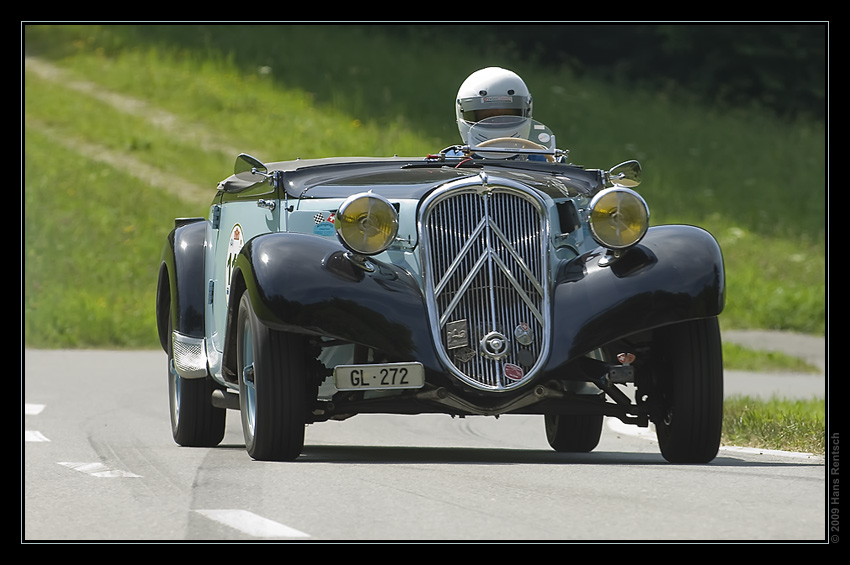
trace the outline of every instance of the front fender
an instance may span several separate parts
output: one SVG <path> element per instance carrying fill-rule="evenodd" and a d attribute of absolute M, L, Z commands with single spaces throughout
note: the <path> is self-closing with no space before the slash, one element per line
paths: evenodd
<path fill-rule="evenodd" d="M 607 266 L 599 265 L 605 251 L 600 248 L 563 264 L 559 270 L 553 291 L 553 344 L 549 367 L 553 370 L 609 342 L 641 331 L 690 319 L 713 317 L 722 313 L 725 297 L 725 274 L 721 250 L 714 238 L 706 231 L 692 226 L 672 225 L 650 228 L 640 243 Z"/>
<path fill-rule="evenodd" d="M 162 252 L 157 289 L 156 310 L 156 318 L 159 338 L 163 349 L 167 351 L 167 342 L 170 338 L 167 331 L 167 316 L 171 316 L 173 330 L 188 337 L 200 339 L 204 337 L 204 257 L 205 223 L 203 218 L 176 219 L 174 229 L 169 233 Z"/>
<path fill-rule="evenodd" d="M 428 368 L 440 370 L 427 322 L 425 302 L 418 284 L 408 272 L 397 266 L 370 259 L 374 269 L 370 272 L 355 265 L 345 257 L 345 251 L 338 242 L 305 234 L 275 233 L 258 236 L 246 243 L 236 261 L 234 275 L 249 294 L 255 313 L 264 324 L 276 329 L 329 337 L 374 348 L 382 352 L 395 361 L 420 361 Z M 224 350 L 231 351 L 233 331 L 228 331 Z M 231 300 L 229 318 L 234 319 L 238 300 Z"/>

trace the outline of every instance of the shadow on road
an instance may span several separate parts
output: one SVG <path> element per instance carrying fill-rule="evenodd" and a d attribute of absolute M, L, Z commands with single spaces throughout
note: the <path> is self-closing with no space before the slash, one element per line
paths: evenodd
<path fill-rule="evenodd" d="M 623 452 L 559 453 L 552 451 L 519 449 L 382 446 L 314 445 L 306 445 L 302 454 L 294 463 L 369 464 L 383 465 L 406 464 L 514 465 L 519 464 L 552 465 L 657 465 L 672 466 L 659 453 L 643 452 Z M 816 458 L 806 459 L 779 459 L 752 454 L 745 457 L 736 457 L 721 454 L 711 462 L 700 466 L 709 467 L 785 467 L 819 465 L 824 463 Z M 230 445 L 222 447 L 243 449 L 243 446 Z M 700 465 L 683 465 L 688 468 Z"/>

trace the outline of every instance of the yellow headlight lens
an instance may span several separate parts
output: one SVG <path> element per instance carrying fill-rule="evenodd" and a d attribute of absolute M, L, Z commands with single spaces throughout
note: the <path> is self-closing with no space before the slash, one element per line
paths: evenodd
<path fill-rule="evenodd" d="M 599 192 L 592 200 L 590 205 L 589 224 L 592 236 L 599 244 L 612 249 L 622 249 L 633 245 L 640 241 L 648 229 L 649 217 L 649 209 L 641 196 L 632 190 L 621 187 L 614 187 Z"/>
<path fill-rule="evenodd" d="M 398 216 L 396 210 L 385 198 L 373 193 L 361 193 L 348 198 L 341 206 L 335 217 L 334 222 L 338 236 L 344 245 L 353 252 L 365 255 L 373 255 L 384 251 L 394 240 L 398 231 Z"/>

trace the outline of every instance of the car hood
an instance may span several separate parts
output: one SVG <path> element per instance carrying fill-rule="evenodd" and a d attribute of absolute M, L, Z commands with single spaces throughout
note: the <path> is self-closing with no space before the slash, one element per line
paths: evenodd
<path fill-rule="evenodd" d="M 436 187 L 447 182 L 478 175 L 483 171 L 493 177 L 504 177 L 526 184 L 555 198 L 560 198 L 591 194 L 600 184 L 599 171 L 587 170 L 574 166 L 512 161 L 471 160 L 463 162 L 443 162 L 404 158 L 374 158 L 352 157 L 279 162 L 267 164 L 268 170 L 284 170 L 284 184 L 290 197 L 299 199 L 342 198 L 368 189 L 389 198 L 406 199 L 420 199 Z M 219 189 L 229 192 L 238 192 L 254 185 L 237 178 L 235 174 L 219 184 Z"/>

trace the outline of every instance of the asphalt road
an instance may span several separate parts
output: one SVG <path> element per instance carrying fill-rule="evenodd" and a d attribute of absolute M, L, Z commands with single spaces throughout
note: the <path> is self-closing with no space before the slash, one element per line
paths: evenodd
<path fill-rule="evenodd" d="M 246 541 L 411 540 L 445 541 L 536 540 L 560 541 L 661 540 L 826 540 L 826 483 L 824 459 L 819 457 L 724 447 L 712 464 L 695 466 L 670 465 L 660 456 L 656 443 L 633 429 L 609 421 L 598 449 L 589 454 L 567 455 L 552 452 L 544 439 L 542 417 L 518 417 L 453 419 L 447 416 L 366 416 L 309 426 L 304 454 L 294 463 L 254 462 L 246 455 L 237 412 L 229 412 L 226 438 L 217 449 L 187 449 L 174 444 L 170 436 L 163 354 L 157 352 L 25 351 L 24 424 L 21 537 L 23 541 L 202 540 Z M 823 379 L 808 378 L 815 393 L 823 391 Z"/>
<path fill-rule="evenodd" d="M 757 373 L 727 370 L 724 375 L 724 389 L 727 395 L 742 394 L 767 398 L 773 396 L 792 398 L 809 398 L 814 397 L 825 398 L 828 392 L 827 371 L 827 354 L 825 338 L 793 333 L 762 331 L 724 331 L 723 339 L 749 348 L 770 351 L 774 351 L 801 358 L 820 369 L 821 374 L 773 373 Z"/>

